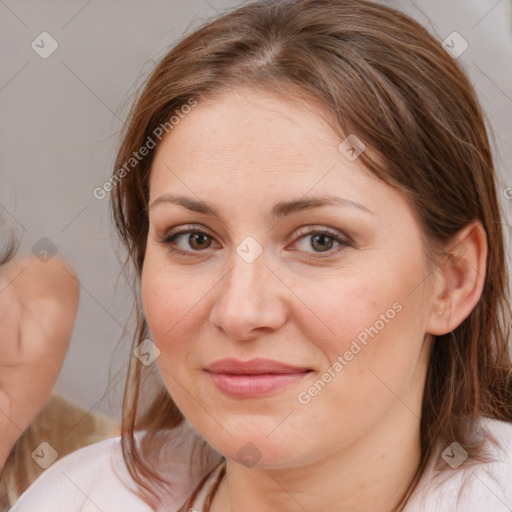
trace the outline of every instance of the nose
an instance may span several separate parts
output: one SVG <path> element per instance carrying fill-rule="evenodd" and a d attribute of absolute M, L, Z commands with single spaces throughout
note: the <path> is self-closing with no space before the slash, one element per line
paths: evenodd
<path fill-rule="evenodd" d="M 223 279 L 215 288 L 216 293 L 215 302 L 210 313 L 210 319 L 214 326 L 224 332 L 229 338 L 239 340 L 248 340 L 276 330 L 285 324 L 287 320 L 287 310 L 285 304 L 285 297 L 286 289 L 282 283 L 268 266 L 263 254 L 254 262 L 248 263 L 235 253 L 231 262 L 231 268 Z"/>

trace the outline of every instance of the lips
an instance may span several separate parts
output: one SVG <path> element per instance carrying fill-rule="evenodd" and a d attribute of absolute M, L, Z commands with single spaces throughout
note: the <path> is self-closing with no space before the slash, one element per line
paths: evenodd
<path fill-rule="evenodd" d="M 213 363 L 205 369 L 216 387 L 227 396 L 238 398 L 255 398 L 273 394 L 301 380 L 313 370 L 308 368 L 291 365 L 277 361 L 266 359 L 254 359 L 247 361 L 241 361 L 233 359 L 223 359 Z"/>
<path fill-rule="evenodd" d="M 284 374 L 301 373 L 310 371 L 310 368 L 293 366 L 285 363 L 268 359 L 254 359 L 247 361 L 241 361 L 234 359 L 223 359 L 213 363 L 205 369 L 211 373 L 241 375 L 276 374 Z"/>

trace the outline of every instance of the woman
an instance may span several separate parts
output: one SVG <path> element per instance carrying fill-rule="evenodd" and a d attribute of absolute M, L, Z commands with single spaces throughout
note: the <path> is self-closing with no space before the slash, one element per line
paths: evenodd
<path fill-rule="evenodd" d="M 177 44 L 158 64 L 133 108 L 110 184 L 115 223 L 133 264 L 139 323 L 124 397 L 122 438 L 97 444 L 57 463 L 24 495 L 14 510 L 207 510 L 215 512 L 230 510 L 490 511 L 512 507 L 512 365 L 508 351 L 511 320 L 502 226 L 491 152 L 479 103 L 463 70 L 431 35 L 412 19 L 388 7 L 360 0 L 261 1 L 242 7 L 203 26 Z"/>

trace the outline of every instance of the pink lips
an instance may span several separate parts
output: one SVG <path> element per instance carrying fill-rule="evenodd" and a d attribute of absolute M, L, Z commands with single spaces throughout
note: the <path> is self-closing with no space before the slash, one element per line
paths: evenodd
<path fill-rule="evenodd" d="M 266 359 L 254 359 L 247 361 L 241 361 L 233 359 L 223 359 L 215 362 L 206 368 L 214 384 L 223 392 L 234 397 L 244 398 L 264 396 L 282 389 L 300 380 L 312 370 L 307 368 L 293 366 L 277 361 Z"/>

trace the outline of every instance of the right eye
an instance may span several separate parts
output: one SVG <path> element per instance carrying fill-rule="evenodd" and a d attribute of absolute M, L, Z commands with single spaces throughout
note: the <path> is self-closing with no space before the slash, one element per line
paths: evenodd
<path fill-rule="evenodd" d="M 161 242 L 163 244 L 172 252 L 185 255 L 194 255 L 191 253 L 197 253 L 202 252 L 211 247 L 214 238 L 206 232 L 197 229 L 192 229 L 189 227 L 185 227 L 185 228 L 167 235 Z"/>

